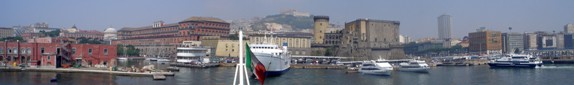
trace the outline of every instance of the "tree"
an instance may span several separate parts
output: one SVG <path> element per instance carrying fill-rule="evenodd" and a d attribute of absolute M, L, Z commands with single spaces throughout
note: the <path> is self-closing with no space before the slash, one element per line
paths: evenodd
<path fill-rule="evenodd" d="M 122 55 L 126 54 L 124 52 L 124 45 L 120 44 L 118 44 L 117 47 L 117 53 L 116 51 L 117 55 L 123 56 Z"/>
<path fill-rule="evenodd" d="M 106 43 L 102 40 L 97 39 L 93 39 L 82 37 L 76 39 L 80 42 L 77 43 L 82 44 L 101 44 Z"/>
<path fill-rule="evenodd" d="M 23 38 L 19 36 L 14 36 L 16 37 L 11 37 L 1 38 L 0 41 L 6 41 L 4 40 L 10 41 L 14 41 L 14 42 L 19 40 L 21 42 L 26 42 Z"/>

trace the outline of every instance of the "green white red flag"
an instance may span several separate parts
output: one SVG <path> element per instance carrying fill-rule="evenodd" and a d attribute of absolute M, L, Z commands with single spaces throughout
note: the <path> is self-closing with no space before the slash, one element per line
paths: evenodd
<path fill-rule="evenodd" d="M 254 74 L 261 84 L 262 85 L 264 84 L 265 77 L 265 73 L 266 71 L 265 67 L 255 56 L 250 49 L 249 45 L 247 43 L 245 49 L 246 58 L 245 61 L 246 61 L 246 65 L 247 69 L 248 69 Z"/>

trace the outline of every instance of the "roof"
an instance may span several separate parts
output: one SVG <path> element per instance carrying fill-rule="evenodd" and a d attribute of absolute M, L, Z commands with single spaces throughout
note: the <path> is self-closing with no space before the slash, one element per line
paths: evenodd
<path fill-rule="evenodd" d="M 118 31 L 132 31 L 139 30 L 150 29 L 155 28 L 152 26 L 145 26 L 143 27 L 134 28 L 130 27 L 125 27 Z M 170 24 L 166 24 L 162 26 L 162 27 L 177 26 L 180 24 L 176 23 L 172 23 Z M 154 27 L 156 28 L 161 28 L 161 27 Z"/>
<path fill-rule="evenodd" d="M 187 19 L 186 19 L 183 21 L 181 22 L 194 21 L 205 21 L 214 22 L 227 23 L 227 22 L 221 19 L 212 17 L 201 17 L 193 16 L 195 17 L 191 17 Z"/>
<path fill-rule="evenodd" d="M 0 27 L 0 29 L 11 29 L 13 28 L 4 27 Z"/>
<path fill-rule="evenodd" d="M 269 36 L 273 35 L 273 37 L 285 37 L 300 38 L 310 38 L 314 35 L 310 33 L 294 32 L 276 32 L 278 33 L 268 34 L 252 34 L 249 36 Z"/>
<path fill-rule="evenodd" d="M 361 18 L 356 20 L 357 21 L 362 21 L 377 22 L 390 23 L 397 24 L 397 25 L 401 23 L 399 21 L 385 20 L 371 19 L 365 18 Z M 354 21 L 353 21 L 351 22 L 356 22 Z"/>

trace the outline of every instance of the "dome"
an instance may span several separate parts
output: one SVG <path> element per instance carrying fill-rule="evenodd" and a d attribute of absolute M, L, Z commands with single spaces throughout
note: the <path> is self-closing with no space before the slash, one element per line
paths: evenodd
<path fill-rule="evenodd" d="M 117 30 L 113 28 L 108 28 L 104 30 L 104 33 L 117 33 Z"/>

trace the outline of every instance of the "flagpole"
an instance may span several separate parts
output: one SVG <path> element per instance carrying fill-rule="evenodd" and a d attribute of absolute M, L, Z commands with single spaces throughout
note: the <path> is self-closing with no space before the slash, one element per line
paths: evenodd
<path fill-rule="evenodd" d="M 248 79 L 246 66 L 243 53 L 244 46 L 243 45 L 243 32 L 240 30 L 238 34 L 239 36 L 239 54 L 238 59 L 239 57 L 239 63 L 237 64 L 234 79 L 233 85 L 243 85 L 245 84 L 250 85 Z M 237 82 L 237 78 L 239 77 L 239 82 Z"/>

